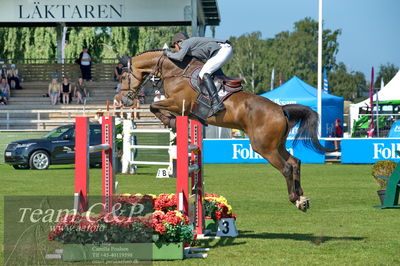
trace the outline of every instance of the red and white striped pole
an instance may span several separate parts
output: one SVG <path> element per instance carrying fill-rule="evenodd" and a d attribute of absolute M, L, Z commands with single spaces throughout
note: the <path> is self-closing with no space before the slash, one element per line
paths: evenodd
<path fill-rule="evenodd" d="M 203 230 L 204 219 L 203 212 L 203 200 L 204 194 L 202 174 L 202 126 L 199 122 L 191 120 L 190 123 L 190 144 L 189 141 L 189 120 L 187 116 L 179 116 L 176 121 L 177 135 L 176 139 L 177 151 L 177 168 L 176 193 L 178 196 L 178 210 L 189 216 L 189 217 L 194 224 L 196 233 L 198 235 L 203 235 Z M 194 197 L 194 209 L 189 208 L 189 197 Z"/>
<path fill-rule="evenodd" d="M 114 167 L 115 141 L 114 116 L 102 116 L 102 144 L 93 146 L 89 145 L 90 134 L 89 119 L 86 117 L 76 117 L 75 132 L 75 173 L 74 208 L 80 212 L 84 212 L 88 210 L 89 178 L 89 156 L 90 152 L 102 151 L 102 197 L 103 211 L 109 213 L 112 211 L 114 188 Z"/>

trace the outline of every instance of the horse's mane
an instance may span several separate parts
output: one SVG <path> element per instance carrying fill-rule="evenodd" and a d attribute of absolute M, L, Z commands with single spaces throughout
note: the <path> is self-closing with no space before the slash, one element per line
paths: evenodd
<path fill-rule="evenodd" d="M 185 59 L 181 62 L 172 60 L 171 62 L 176 66 L 179 68 L 184 69 L 187 65 L 189 63 L 194 59 L 194 60 L 200 62 L 200 63 L 202 62 L 193 57 L 189 56 L 185 56 Z M 132 59 L 133 60 L 134 58 L 146 53 L 158 52 L 162 52 L 164 50 L 162 49 L 150 49 L 152 50 L 147 50 L 139 53 L 135 55 Z"/>
<path fill-rule="evenodd" d="M 122 63 L 124 67 L 127 67 L 129 62 L 131 62 L 132 59 L 143 54 L 153 52 L 160 52 L 164 50 L 160 49 L 151 49 L 153 50 L 148 50 L 141 52 L 136 55 L 132 57 L 125 55 L 121 57 L 117 57 L 117 58 L 121 64 Z"/>
<path fill-rule="evenodd" d="M 148 50 L 138 53 L 140 54 L 135 55 L 135 57 L 139 56 L 146 53 L 155 52 L 160 52 L 164 50 L 161 49 L 150 49 L 152 50 Z"/>

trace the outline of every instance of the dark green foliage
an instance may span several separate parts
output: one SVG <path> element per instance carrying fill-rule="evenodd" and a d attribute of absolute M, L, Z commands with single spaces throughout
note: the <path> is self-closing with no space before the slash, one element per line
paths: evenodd
<path fill-rule="evenodd" d="M 339 96 L 343 97 L 347 100 L 353 101 L 357 101 L 366 98 L 363 96 L 363 92 L 368 91 L 368 87 L 366 85 L 365 77 L 363 73 L 359 72 L 348 72 L 346 67 L 344 63 L 339 63 L 334 72 L 329 73 L 329 83 L 330 93 Z"/>
<path fill-rule="evenodd" d="M 67 27 L 65 51 L 65 58 L 70 59 L 75 59 L 81 51 L 83 46 L 87 46 L 95 63 L 101 61 L 105 58 L 114 59 L 118 56 L 128 55 L 133 56 L 139 52 L 150 49 L 161 49 L 165 43 L 169 42 L 174 33 L 181 31 L 189 31 L 190 27 L 182 26 L 174 26 L 170 27 Z M 39 27 L 35 28 L 21 27 L 19 28 L 0 28 L 0 58 L 15 62 L 15 59 L 43 59 L 39 63 L 46 63 L 53 62 L 56 57 L 57 37 L 56 28 L 48 27 Z"/>
<path fill-rule="evenodd" d="M 193 242 L 193 232 L 192 234 L 193 227 L 192 225 L 188 226 L 174 226 L 166 223 L 165 227 L 167 228 L 167 232 L 165 234 L 161 235 L 159 241 L 162 242 L 184 242 L 189 243 Z"/>
<path fill-rule="evenodd" d="M 380 65 L 378 74 L 377 75 L 375 81 L 375 88 L 381 89 L 381 81 L 383 78 L 384 84 L 387 84 L 396 74 L 399 70 L 399 67 L 396 67 L 394 64 L 388 63 L 385 65 Z"/>

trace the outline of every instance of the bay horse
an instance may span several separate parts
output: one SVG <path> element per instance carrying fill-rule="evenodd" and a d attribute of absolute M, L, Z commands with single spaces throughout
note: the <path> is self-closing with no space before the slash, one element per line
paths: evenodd
<path fill-rule="evenodd" d="M 322 153 L 328 150 L 320 144 L 317 135 L 318 121 L 318 114 L 310 108 L 299 104 L 292 104 L 281 106 L 263 97 L 244 91 L 239 91 L 228 97 L 224 102 L 226 109 L 209 118 L 205 122 L 212 125 L 243 130 L 249 138 L 252 148 L 265 159 L 285 177 L 289 200 L 299 209 L 305 212 L 309 207 L 309 199 L 303 196 L 300 178 L 300 160 L 291 155 L 286 149 L 285 144 L 290 129 L 300 122 L 299 128 L 295 137 L 295 143 L 300 139 L 308 146 Z M 174 117 L 167 114 L 180 115 L 186 115 L 193 119 L 197 118 L 189 113 L 196 100 L 198 93 L 193 90 L 189 83 L 190 75 L 195 68 L 201 67 L 203 63 L 191 57 L 186 57 L 183 62 L 173 61 L 163 55 L 162 50 L 150 50 L 142 53 L 132 58 L 127 72 L 123 73 L 122 80 L 122 88 L 119 96 L 127 102 L 132 102 L 139 87 L 153 75 L 157 76 L 163 80 L 166 99 L 150 104 L 150 111 L 167 126 L 174 127 Z"/>

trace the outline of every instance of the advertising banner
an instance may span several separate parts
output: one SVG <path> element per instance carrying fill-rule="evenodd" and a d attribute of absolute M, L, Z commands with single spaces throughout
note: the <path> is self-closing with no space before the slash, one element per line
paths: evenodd
<path fill-rule="evenodd" d="M 204 163 L 266 163 L 268 162 L 253 150 L 248 139 L 231 139 L 227 140 L 205 139 L 203 142 L 203 157 Z M 303 145 L 300 141 L 295 148 L 293 145 L 293 140 L 288 138 L 286 147 L 289 152 L 296 157 L 301 160 L 302 163 L 325 163 L 325 155 L 317 152 Z M 320 140 L 321 144 L 325 145 L 325 140 Z"/>
<path fill-rule="evenodd" d="M 400 158 L 396 153 L 396 151 L 400 151 L 400 138 L 361 138 L 357 139 L 353 138 L 354 139 L 345 139 L 341 140 L 341 163 L 374 163 L 380 160 L 399 160 Z"/>

